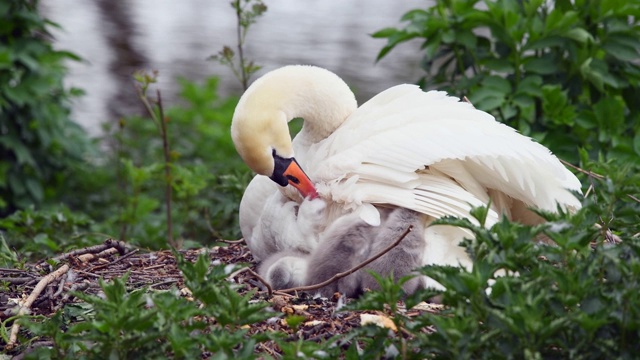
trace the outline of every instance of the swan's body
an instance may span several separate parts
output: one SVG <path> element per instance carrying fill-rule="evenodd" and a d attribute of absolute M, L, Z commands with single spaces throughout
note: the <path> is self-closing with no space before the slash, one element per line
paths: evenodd
<path fill-rule="evenodd" d="M 439 91 L 424 92 L 414 85 L 398 85 L 379 94 L 358 108 L 349 87 L 336 75 L 321 68 L 306 66 L 288 66 L 271 72 L 256 81 L 245 93 L 237 106 L 232 125 L 232 137 L 242 158 L 258 175 L 246 191 L 240 210 L 240 221 L 245 240 L 258 259 L 263 259 L 274 251 L 292 250 L 309 252 L 316 248 L 322 229 L 347 213 L 355 212 L 367 223 L 374 226 L 380 224 L 379 204 L 405 208 L 425 215 L 425 225 L 442 216 L 469 217 L 471 207 L 492 203 L 486 223 L 490 227 L 503 215 L 532 225 L 542 220 L 527 208 L 532 207 L 555 212 L 558 205 L 568 209 L 580 208 L 580 203 L 570 191 L 580 191 L 580 182 L 543 146 L 499 123 L 490 115 Z M 458 228 L 432 225 L 423 231 L 427 247 L 423 259 L 424 264 L 471 265 L 470 260 L 458 244 L 468 233 Z M 281 185 L 291 184 L 304 195 L 312 198 L 318 195 L 329 203 L 324 211 L 297 212 L 308 203 L 291 187 L 275 187 L 262 174 Z M 286 123 L 297 116 L 304 119 L 303 127 L 292 143 Z"/>

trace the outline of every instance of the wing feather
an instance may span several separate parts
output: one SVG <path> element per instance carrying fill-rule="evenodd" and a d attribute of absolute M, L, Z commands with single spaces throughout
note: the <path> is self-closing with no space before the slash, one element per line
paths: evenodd
<path fill-rule="evenodd" d="M 414 85 L 399 85 L 384 91 L 359 108 L 328 138 L 316 145 L 309 160 L 312 164 L 310 176 L 319 183 L 320 192 L 329 195 L 336 201 L 352 206 L 358 206 L 364 202 L 389 204 L 406 207 L 436 217 L 448 215 L 468 217 L 470 207 L 488 203 L 488 189 L 496 190 L 527 205 L 554 211 L 557 202 L 564 207 L 578 208 L 580 203 L 568 190 L 579 191 L 581 185 L 575 176 L 569 172 L 547 148 L 518 133 L 514 129 L 499 123 L 490 115 L 443 92 L 434 91 L 424 92 Z M 498 213 L 492 213 L 492 221 L 497 221 Z"/>

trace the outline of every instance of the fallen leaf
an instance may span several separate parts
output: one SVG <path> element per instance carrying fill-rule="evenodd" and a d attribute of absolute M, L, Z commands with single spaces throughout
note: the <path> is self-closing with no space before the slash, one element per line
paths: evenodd
<path fill-rule="evenodd" d="M 436 312 L 441 311 L 444 309 L 444 305 L 440 304 L 430 303 L 424 302 L 420 302 L 411 309 L 414 310 L 419 310 L 423 311 Z"/>
<path fill-rule="evenodd" d="M 397 328 L 391 319 L 383 315 L 369 314 L 360 314 L 360 325 L 363 326 L 371 324 L 384 328 L 387 328 L 397 332 Z"/>
<path fill-rule="evenodd" d="M 300 305 L 292 305 L 291 307 L 296 311 L 304 311 L 308 309 L 309 307 L 308 305 L 302 304 Z"/>
<path fill-rule="evenodd" d="M 327 323 L 325 321 L 317 320 L 312 320 L 304 323 L 304 326 L 311 327 Z"/>

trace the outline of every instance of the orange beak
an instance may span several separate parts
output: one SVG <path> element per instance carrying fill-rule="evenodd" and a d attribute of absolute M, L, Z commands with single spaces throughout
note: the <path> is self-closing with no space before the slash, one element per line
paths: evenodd
<path fill-rule="evenodd" d="M 294 158 L 286 169 L 283 174 L 288 180 L 288 183 L 293 186 L 306 198 L 314 199 L 318 197 L 318 194 L 313 184 L 309 178 L 299 165 Z"/>

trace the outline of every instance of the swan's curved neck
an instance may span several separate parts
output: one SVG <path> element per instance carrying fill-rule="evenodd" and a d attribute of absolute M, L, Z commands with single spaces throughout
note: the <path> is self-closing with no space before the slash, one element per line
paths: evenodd
<path fill-rule="evenodd" d="M 284 114 L 286 121 L 290 121 L 295 118 L 303 118 L 304 122 L 301 132 L 303 138 L 312 143 L 318 142 L 330 135 L 357 107 L 357 103 L 352 92 L 344 81 L 332 72 L 321 68 L 310 66 L 287 66 L 268 73 L 253 84 L 243 98 L 247 97 L 247 105 L 253 108 L 253 103 L 264 110 L 280 112 Z"/>

